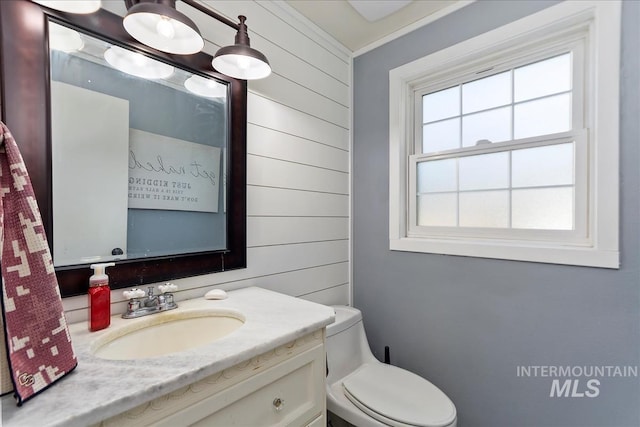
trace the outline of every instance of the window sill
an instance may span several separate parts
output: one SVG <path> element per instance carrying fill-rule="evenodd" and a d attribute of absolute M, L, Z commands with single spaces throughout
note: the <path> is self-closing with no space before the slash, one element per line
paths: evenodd
<path fill-rule="evenodd" d="M 547 243 L 535 244 L 528 242 L 504 242 L 481 240 L 465 240 L 418 238 L 390 239 L 390 250 L 464 256 L 557 264 L 583 266 L 618 269 L 620 265 L 619 260 L 619 250 L 605 250 L 592 247 L 557 245 Z"/>

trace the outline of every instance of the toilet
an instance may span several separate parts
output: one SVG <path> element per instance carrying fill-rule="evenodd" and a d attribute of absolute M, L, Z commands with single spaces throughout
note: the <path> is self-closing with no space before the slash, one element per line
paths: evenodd
<path fill-rule="evenodd" d="M 379 362 L 372 354 L 365 333 L 361 312 L 357 309 L 345 306 L 334 306 L 335 314 L 335 322 L 327 326 L 327 376 L 326 380 L 327 410 L 357 427 L 384 426 L 405 427 L 456 427 L 457 416 L 454 404 L 442 391 L 425 379 L 404 369 Z"/>

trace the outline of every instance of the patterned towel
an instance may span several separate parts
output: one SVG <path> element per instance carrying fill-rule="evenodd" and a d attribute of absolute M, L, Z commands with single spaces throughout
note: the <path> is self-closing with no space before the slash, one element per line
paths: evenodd
<path fill-rule="evenodd" d="M 77 362 L 71 343 L 52 260 L 39 211 L 29 177 L 16 143 L 5 124 L 0 121 L 0 261 L 3 296 L 2 301 L 3 333 L 8 357 L 2 357 L 7 361 L 15 395 L 18 406 L 73 370 Z M 3 378 L 8 374 L 1 371 Z"/>

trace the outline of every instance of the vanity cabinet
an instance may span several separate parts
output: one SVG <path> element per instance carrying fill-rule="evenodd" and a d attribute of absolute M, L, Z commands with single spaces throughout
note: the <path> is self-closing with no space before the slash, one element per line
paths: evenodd
<path fill-rule="evenodd" d="M 116 416 L 95 425 L 102 427 L 144 426 L 148 425 L 172 427 L 179 426 L 241 426 L 245 427 L 288 426 L 326 426 L 325 381 L 326 366 L 325 357 L 325 332 L 324 328 L 229 368 Z"/>
<path fill-rule="evenodd" d="M 78 369 L 57 383 L 52 390 L 44 392 L 23 406 L 17 407 L 9 395 L 2 397 L 2 425 L 6 427 L 31 426 L 36 419 L 41 427 L 169 426 L 248 427 L 288 426 L 295 427 L 324 427 L 326 423 L 325 382 L 326 368 L 325 345 L 325 328 L 335 317 L 334 310 L 330 307 L 256 287 L 249 287 L 230 291 L 226 300 L 195 298 L 178 302 L 180 307 L 167 313 L 155 314 L 149 317 L 202 311 L 210 314 L 234 312 L 244 319 L 244 324 L 230 334 L 204 345 L 156 357 L 115 359 L 102 358 L 96 355 L 104 337 L 113 334 L 128 334 L 130 323 L 140 319 L 124 319 L 119 315 L 112 316 L 110 328 L 95 332 L 89 332 L 85 321 L 72 324 L 69 328 L 78 361 Z M 159 333 L 158 340 L 174 339 L 173 333 Z M 206 333 L 201 327 L 193 330 Z"/>

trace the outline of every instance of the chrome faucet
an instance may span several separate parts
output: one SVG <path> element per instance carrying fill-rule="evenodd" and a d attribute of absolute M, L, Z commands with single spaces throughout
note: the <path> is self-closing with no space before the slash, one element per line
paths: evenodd
<path fill-rule="evenodd" d="M 159 286 L 161 295 L 154 295 L 154 287 L 148 287 L 146 292 L 140 289 L 134 288 L 129 291 L 124 291 L 123 294 L 125 298 L 129 299 L 126 312 L 121 316 L 126 319 L 136 318 L 160 312 L 174 309 L 178 307 L 174 300 L 173 292 L 177 290 L 177 286 L 168 282 L 164 285 Z"/>
<path fill-rule="evenodd" d="M 146 307 L 153 307 L 159 305 L 159 300 L 158 296 L 154 296 L 154 288 L 152 287 L 148 287 L 147 289 L 147 293 L 146 297 L 142 302 L 143 306 Z"/>

